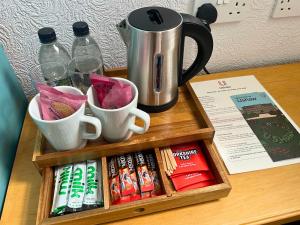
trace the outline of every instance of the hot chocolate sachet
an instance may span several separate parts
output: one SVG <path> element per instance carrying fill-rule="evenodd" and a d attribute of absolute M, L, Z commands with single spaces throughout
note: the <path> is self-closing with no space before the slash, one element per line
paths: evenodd
<path fill-rule="evenodd" d="M 113 204 L 117 204 L 120 202 L 121 198 L 121 186 L 119 176 L 119 172 L 117 166 L 116 158 L 115 157 L 111 157 L 108 163 L 108 171 L 109 183 L 111 199 Z"/>
<path fill-rule="evenodd" d="M 88 97 L 84 95 L 77 95 L 69 93 L 65 93 L 58 90 L 45 84 L 37 83 L 37 88 L 40 94 L 39 106 L 40 110 L 41 118 L 44 120 L 56 120 L 64 118 L 69 116 L 76 112 L 81 106 L 81 105 L 85 103 Z"/>
<path fill-rule="evenodd" d="M 146 163 L 144 156 L 142 152 L 137 152 L 133 155 L 135 156 L 136 165 L 138 176 L 140 187 L 141 192 L 149 192 L 154 190 L 154 185 L 153 180 L 152 180 L 148 169 Z M 143 195 L 142 196 L 143 198 Z"/>
<path fill-rule="evenodd" d="M 133 156 L 130 154 L 126 154 L 126 162 L 127 162 L 130 173 L 130 177 L 133 183 L 134 191 L 134 192 L 131 196 L 131 200 L 137 200 L 141 199 L 140 189 L 139 186 L 136 171 L 135 169 Z"/>
<path fill-rule="evenodd" d="M 121 156 L 117 156 L 117 161 L 119 170 L 119 174 L 121 187 L 121 194 L 122 196 L 126 196 L 131 195 L 135 193 L 135 190 L 133 182 L 130 175 L 130 171 L 125 155 L 119 155 Z"/>
<path fill-rule="evenodd" d="M 96 94 L 99 105 L 99 107 L 106 109 L 115 109 L 120 108 L 130 103 L 133 98 L 133 93 L 131 86 L 121 81 L 107 77 L 102 75 L 92 74 L 90 78 L 91 80 L 92 85 Z"/>
<path fill-rule="evenodd" d="M 145 154 L 147 166 L 150 174 L 150 176 L 152 180 L 154 185 L 154 189 L 151 192 L 151 197 L 161 195 L 162 193 L 162 188 L 160 182 L 157 168 L 156 163 L 154 157 L 152 153 L 149 152 Z"/>

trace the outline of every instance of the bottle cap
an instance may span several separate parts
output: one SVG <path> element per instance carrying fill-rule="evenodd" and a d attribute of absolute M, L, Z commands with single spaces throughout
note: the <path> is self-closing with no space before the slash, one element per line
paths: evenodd
<path fill-rule="evenodd" d="M 38 35 L 41 43 L 46 44 L 52 42 L 56 40 L 56 34 L 53 28 L 47 27 L 45 27 L 38 30 Z"/>
<path fill-rule="evenodd" d="M 73 25 L 73 31 L 75 36 L 84 36 L 89 34 L 89 27 L 87 23 L 83 21 L 78 21 L 80 22 L 75 22 Z"/>

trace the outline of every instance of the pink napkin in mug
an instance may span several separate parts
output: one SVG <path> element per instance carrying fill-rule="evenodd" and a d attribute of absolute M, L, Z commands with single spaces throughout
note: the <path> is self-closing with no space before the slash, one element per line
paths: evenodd
<path fill-rule="evenodd" d="M 46 85 L 47 84 L 38 83 L 37 88 L 40 93 L 40 98 L 39 105 L 41 117 L 44 120 L 56 120 L 64 118 L 71 115 L 79 109 L 83 103 L 87 100 L 87 96 L 83 95 L 79 95 L 68 93 L 61 92 L 54 88 Z"/>
<path fill-rule="evenodd" d="M 130 103 L 133 98 L 133 96 L 132 89 L 130 85 L 122 81 L 110 78 L 102 75 L 92 74 L 90 78 L 94 89 L 96 93 L 98 102 L 100 107 L 106 109 L 115 109 L 120 108 Z"/>

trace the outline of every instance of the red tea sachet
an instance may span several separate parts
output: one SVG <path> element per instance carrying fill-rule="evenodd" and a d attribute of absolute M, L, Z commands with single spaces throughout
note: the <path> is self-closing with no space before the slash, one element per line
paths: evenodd
<path fill-rule="evenodd" d="M 82 95 L 78 95 L 69 93 L 65 93 L 58 90 L 52 87 L 45 85 L 47 84 L 38 83 L 37 86 L 38 91 L 40 92 L 40 96 L 39 105 L 41 117 L 44 120 L 56 120 L 61 119 L 67 117 L 71 115 L 79 109 L 83 103 L 85 103 L 87 99 L 87 96 Z"/>
<path fill-rule="evenodd" d="M 193 143 L 182 144 L 171 146 L 170 147 L 177 164 L 177 168 L 176 169 L 173 173 L 171 177 L 175 177 L 184 173 L 190 173 L 204 171 L 208 171 L 209 169 L 208 164 L 207 166 L 206 160 L 199 145 L 198 146 L 197 142 L 191 142 Z"/>
<path fill-rule="evenodd" d="M 197 183 L 187 186 L 186 186 L 182 188 L 177 190 L 178 191 L 185 191 L 195 189 L 204 187 L 214 185 L 216 184 L 216 181 L 214 180 L 207 180 L 209 181 L 204 181 Z"/>
<path fill-rule="evenodd" d="M 103 75 L 92 74 L 90 79 L 93 87 L 96 93 L 98 102 L 99 103 L 99 107 L 107 109 L 115 109 L 120 108 L 130 103 L 133 98 L 133 93 L 132 89 L 130 85 L 122 81 L 103 76 Z"/>
<path fill-rule="evenodd" d="M 180 176 L 172 177 L 172 181 L 176 190 L 178 190 L 191 185 L 205 181 L 212 180 L 214 179 L 214 177 L 210 171 L 204 171 L 202 172 L 196 172 L 192 173 L 184 174 Z"/>
<path fill-rule="evenodd" d="M 173 155 L 175 159 L 177 165 L 175 169 L 170 177 L 176 191 L 184 191 L 203 187 L 216 184 L 216 181 L 214 176 L 208 165 L 205 157 L 200 146 L 197 142 L 191 142 L 193 143 L 188 143 L 170 146 Z"/>

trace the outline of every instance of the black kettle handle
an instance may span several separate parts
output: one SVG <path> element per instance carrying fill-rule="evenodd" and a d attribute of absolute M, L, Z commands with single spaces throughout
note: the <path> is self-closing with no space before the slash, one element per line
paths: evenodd
<path fill-rule="evenodd" d="M 182 30 L 181 42 L 180 53 L 179 70 L 178 85 L 180 86 L 184 84 L 185 82 L 189 80 L 203 69 L 203 68 L 207 63 L 211 56 L 213 48 L 213 39 L 210 30 L 205 26 L 201 20 L 191 15 L 187 14 L 181 13 L 183 19 Z M 185 72 L 180 72 L 183 71 L 183 68 L 184 42 L 186 36 L 190 37 L 196 41 L 198 49 L 196 58 L 192 64 Z"/>

